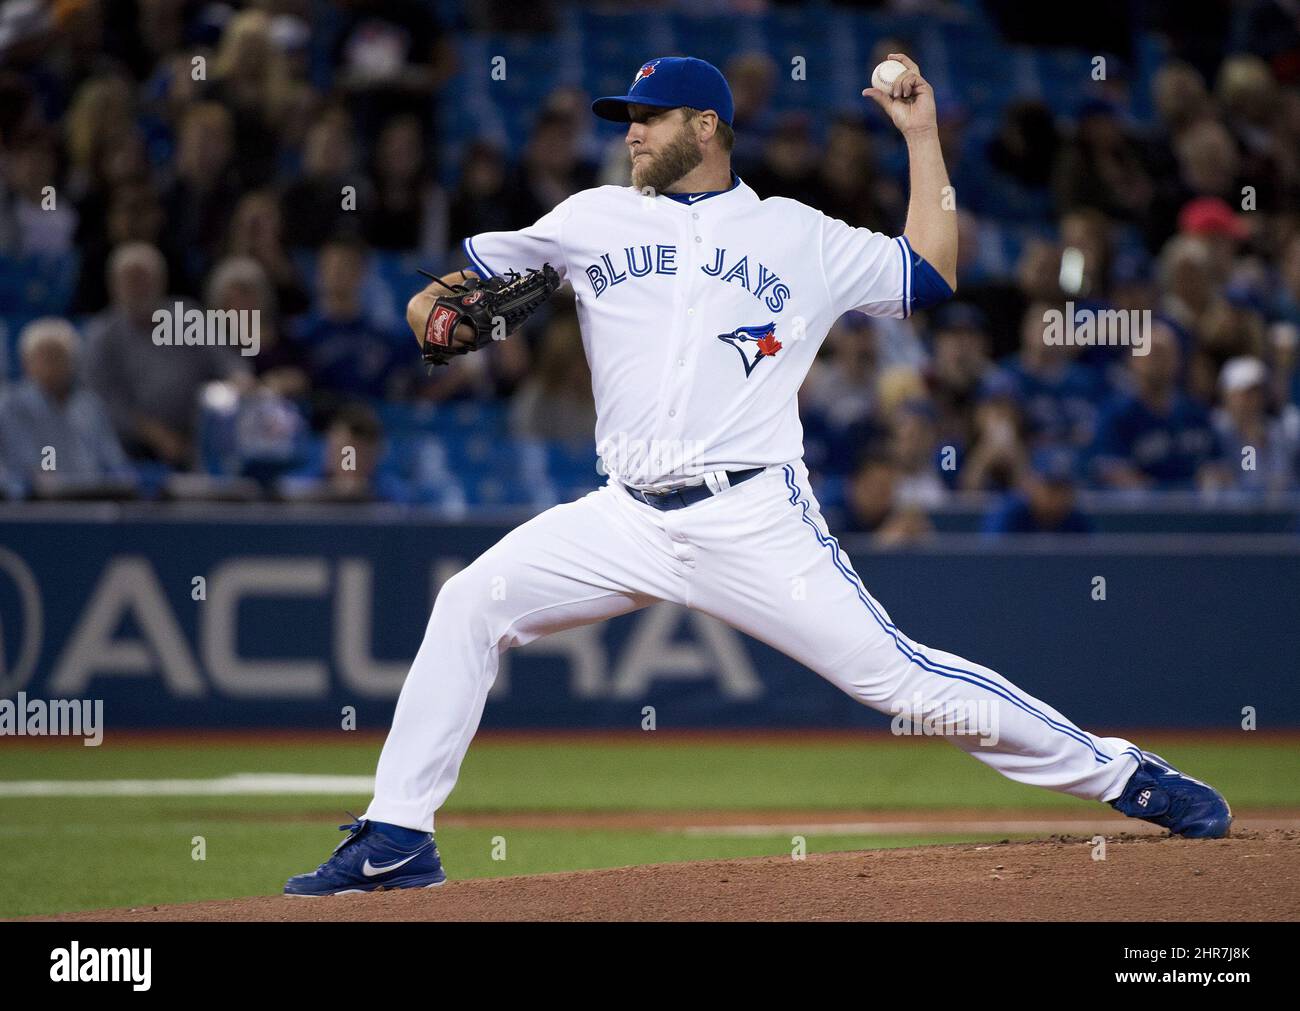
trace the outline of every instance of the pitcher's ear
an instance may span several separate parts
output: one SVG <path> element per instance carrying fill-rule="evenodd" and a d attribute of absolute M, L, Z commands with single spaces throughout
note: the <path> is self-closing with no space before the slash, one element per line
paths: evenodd
<path fill-rule="evenodd" d="M 700 124 L 699 128 L 701 139 L 706 140 L 710 137 L 716 135 L 719 120 L 715 111 L 707 110 L 696 115 Z"/>

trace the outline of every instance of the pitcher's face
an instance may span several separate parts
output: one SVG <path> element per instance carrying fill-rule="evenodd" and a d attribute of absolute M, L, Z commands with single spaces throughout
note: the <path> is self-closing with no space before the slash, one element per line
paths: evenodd
<path fill-rule="evenodd" d="M 701 163 L 703 154 L 690 122 L 681 108 L 664 109 L 634 104 L 629 106 L 630 122 L 625 140 L 628 147 L 632 165 L 632 183 L 635 188 L 656 193 L 667 192 L 672 185 Z"/>

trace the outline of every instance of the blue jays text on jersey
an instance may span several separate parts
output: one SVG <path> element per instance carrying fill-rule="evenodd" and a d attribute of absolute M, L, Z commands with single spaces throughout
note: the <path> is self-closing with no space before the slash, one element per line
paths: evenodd
<path fill-rule="evenodd" d="M 612 288 L 631 279 L 645 277 L 650 274 L 673 275 L 677 273 L 678 247 L 662 244 L 623 247 L 621 253 L 601 253 L 597 262 L 586 267 L 584 272 L 597 299 Z M 755 259 L 753 267 L 749 255 L 729 256 L 726 249 L 714 247 L 712 261 L 699 267 L 701 272 L 727 283 L 738 284 L 762 302 L 773 312 L 780 312 L 791 295 L 790 289 L 776 272 Z"/>

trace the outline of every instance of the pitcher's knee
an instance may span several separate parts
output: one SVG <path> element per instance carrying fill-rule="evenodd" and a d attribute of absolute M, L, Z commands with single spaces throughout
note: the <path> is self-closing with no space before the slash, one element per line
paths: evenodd
<path fill-rule="evenodd" d="M 468 631 L 478 640 L 493 643 L 510 624 L 515 616 L 509 593 L 509 577 L 502 572 L 481 564 L 486 555 L 445 581 L 438 593 L 430 622 L 439 626 L 443 632 Z"/>

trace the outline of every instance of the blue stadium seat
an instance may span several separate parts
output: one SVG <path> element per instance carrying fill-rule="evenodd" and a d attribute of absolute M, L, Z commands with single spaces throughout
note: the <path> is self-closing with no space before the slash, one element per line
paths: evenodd
<path fill-rule="evenodd" d="M 464 481 L 468 504 L 475 506 L 502 507 L 527 507 L 535 505 L 536 488 L 525 481 L 518 478 L 493 474 L 482 474 Z"/>
<path fill-rule="evenodd" d="M 847 499 L 846 478 L 840 475 L 831 475 L 821 474 L 815 482 L 813 490 L 824 511 L 837 510 L 845 507 Z"/>
<path fill-rule="evenodd" d="M 1136 45 L 1137 65 L 1134 69 L 1134 82 L 1131 92 L 1131 112 L 1139 122 L 1148 123 L 1154 121 L 1156 115 L 1152 87 L 1155 75 L 1159 68 L 1169 57 L 1168 45 L 1162 37 L 1148 32 L 1138 34 Z"/>
<path fill-rule="evenodd" d="M 507 408 L 504 403 L 493 401 L 465 400 L 451 402 L 441 405 L 438 414 L 438 422 L 468 436 L 477 434 L 503 438 L 507 435 Z"/>
<path fill-rule="evenodd" d="M 375 250 L 372 254 L 372 272 L 375 279 L 385 287 L 399 311 L 404 313 L 406 303 L 412 295 L 430 282 L 418 273 L 418 268 L 431 269 L 433 265 L 422 263 L 419 254 L 414 252 L 398 252 L 386 250 Z"/>
<path fill-rule="evenodd" d="M 545 443 L 546 469 L 549 478 L 558 481 L 570 481 L 579 480 L 584 477 L 590 477 L 594 483 L 603 483 L 603 477 L 596 471 L 597 459 L 594 443 L 584 441 L 576 442 L 552 440 Z"/>
<path fill-rule="evenodd" d="M 59 255 L 32 254 L 21 256 L 0 256 L 0 312 L 7 314 L 25 311 L 29 319 L 47 315 L 64 316 L 69 311 L 79 278 L 80 254 L 75 251 Z"/>
<path fill-rule="evenodd" d="M 417 470 L 421 444 L 430 437 L 410 433 L 394 434 L 390 431 L 385 437 L 385 450 L 379 464 L 379 469 L 407 480 L 412 480 Z"/>
<path fill-rule="evenodd" d="M 18 339 L 22 329 L 33 317 L 29 311 L 0 314 L 0 383 L 21 378 L 21 365 L 18 344 Z"/>
<path fill-rule="evenodd" d="M 496 437 L 489 433 L 476 431 L 459 434 L 452 434 L 445 441 L 449 469 L 460 475 L 483 474 L 512 474 L 519 472 L 520 458 L 517 444 L 513 440 Z"/>
<path fill-rule="evenodd" d="M 435 405 L 426 402 L 416 403 L 397 401 L 382 401 L 376 404 L 376 409 L 385 432 L 390 437 L 397 436 L 423 430 L 432 430 Z"/>
<path fill-rule="evenodd" d="M 159 495 L 163 486 L 172 473 L 172 469 L 164 463 L 152 461 L 131 461 L 130 466 L 135 474 L 140 496 L 144 499 L 156 499 Z"/>

